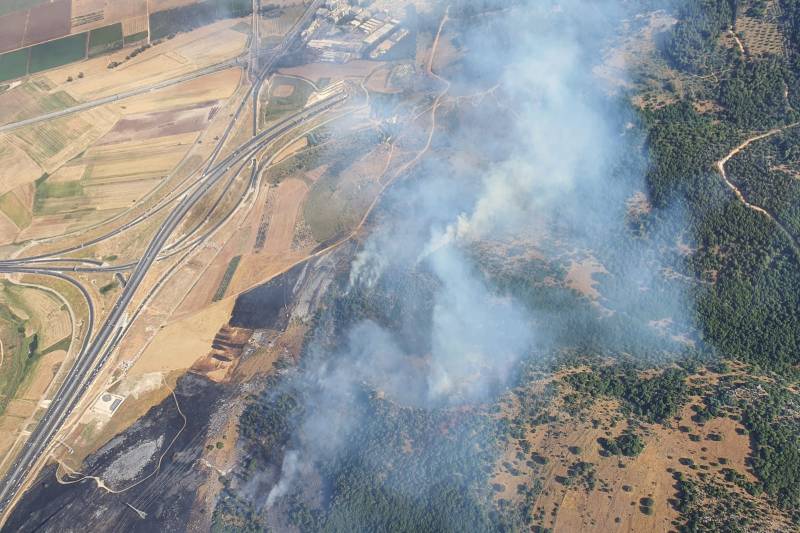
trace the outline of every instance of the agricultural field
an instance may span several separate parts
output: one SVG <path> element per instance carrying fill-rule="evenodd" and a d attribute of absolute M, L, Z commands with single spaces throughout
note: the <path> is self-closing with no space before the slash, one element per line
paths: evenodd
<path fill-rule="evenodd" d="M 4 15 L 18 11 L 28 9 L 47 2 L 49 0 L 5 0 L 0 6 L 0 15 Z"/>
<path fill-rule="evenodd" d="M 182 159 L 217 112 L 219 105 L 232 95 L 240 78 L 239 69 L 232 69 L 168 89 L 156 95 L 146 95 L 128 100 L 123 107 L 103 107 L 53 121 L 31 126 L 0 136 L 0 161 L 16 171 L 7 175 L 0 183 L 0 209 L 4 243 L 56 234 L 95 224 L 128 208 L 162 182 Z M 3 95 L 26 110 L 56 109 L 75 101 L 65 92 L 47 92 L 48 84 L 29 82 Z M 138 161 L 135 167 L 130 166 L 131 159 Z"/>
<path fill-rule="evenodd" d="M 0 180 L 0 194 L 4 194 L 21 186 L 31 183 L 42 175 L 43 171 L 41 167 L 21 149 L 14 144 L 6 137 L 0 137 L 0 163 L 6 171 Z"/>
<path fill-rule="evenodd" d="M 95 56 L 119 48 L 123 47 L 123 38 L 122 23 L 115 24 L 89 31 L 88 51 L 89 57 Z"/>
<path fill-rule="evenodd" d="M 59 173 L 37 183 L 33 209 L 34 217 L 32 224 L 23 234 L 24 238 L 35 238 L 55 229 L 71 230 L 97 222 L 129 207 L 155 187 L 183 157 L 196 138 L 196 132 L 147 139 L 98 145 L 90 148 L 61 169 Z M 133 167 L 128 163 L 136 159 L 137 165 Z"/>
<path fill-rule="evenodd" d="M 29 51 L 26 49 L 11 52 L 0 55 L 0 81 L 4 81 L 24 76 L 28 71 L 28 61 Z"/>
<path fill-rule="evenodd" d="M 780 56 L 784 54 L 784 38 L 776 22 L 753 17 L 743 14 L 737 17 L 735 28 L 736 32 L 741 35 L 746 51 L 754 56 L 763 56 L 769 54 Z"/>
<path fill-rule="evenodd" d="M 72 0 L 72 18 L 71 23 L 73 33 L 90 30 L 122 22 L 123 30 L 127 30 L 131 24 L 141 27 L 140 19 L 146 19 L 147 9 L 147 0 L 128 0 L 124 1 L 104 0 Z M 146 22 L 144 28 L 146 29 Z"/>
<path fill-rule="evenodd" d="M 69 35 L 71 29 L 70 18 L 72 0 L 54 0 L 49 2 L 32 7 L 28 12 L 28 20 L 24 40 L 24 45 L 31 45 Z M 55 53 L 55 49 L 50 49 L 50 53 Z M 66 53 L 64 57 L 70 57 Z"/>
<path fill-rule="evenodd" d="M 22 47 L 25 33 L 25 29 L 27 22 L 27 13 L 23 11 L 0 15 L 0 53 L 16 49 Z"/>
<path fill-rule="evenodd" d="M 29 73 L 34 73 L 62 66 L 85 58 L 86 52 L 87 35 L 84 33 L 75 35 L 33 46 L 30 50 Z"/>
<path fill-rule="evenodd" d="M 302 108 L 316 89 L 310 82 L 299 78 L 284 76 L 275 76 L 270 84 L 267 92 L 262 96 L 263 114 L 262 120 L 264 124 L 275 121 L 290 113 Z"/>
<path fill-rule="evenodd" d="M 56 84 L 51 82 L 44 78 L 36 78 L 29 79 L 0 94 L 0 120 L 5 123 L 23 119 L 43 113 L 59 110 L 76 104 L 78 101 Z"/>
<path fill-rule="evenodd" d="M 191 31 L 196 28 L 210 24 L 220 19 L 233 17 L 237 18 L 249 15 L 252 11 L 252 2 L 248 0 L 211 0 L 204 2 L 179 2 L 186 5 L 177 6 L 172 2 L 157 4 L 151 7 L 150 24 L 151 39 L 160 39 L 181 32 Z"/>
<path fill-rule="evenodd" d="M 95 108 L 82 114 L 64 117 L 49 122 L 37 124 L 19 129 L 10 136 L 10 140 L 20 148 L 46 172 L 51 173 L 82 152 L 106 133 L 116 121 L 118 116 L 116 112 L 108 108 Z"/>
<path fill-rule="evenodd" d="M 78 100 L 98 98 L 137 88 L 175 77 L 231 59 L 242 52 L 247 42 L 247 36 L 233 29 L 234 21 L 226 20 L 199 29 L 193 32 L 178 35 L 173 39 L 158 44 L 129 59 L 125 58 L 130 52 L 127 48 L 81 62 L 80 67 L 70 66 L 46 72 L 42 76 L 52 83 L 60 86 Z M 70 76 L 75 78 L 78 70 L 84 73 L 84 77 L 67 84 L 63 82 Z M 205 78 L 196 80 L 194 87 L 202 87 Z M 114 60 L 120 65 L 113 69 L 106 68 Z M 208 84 L 212 90 L 217 84 Z"/>

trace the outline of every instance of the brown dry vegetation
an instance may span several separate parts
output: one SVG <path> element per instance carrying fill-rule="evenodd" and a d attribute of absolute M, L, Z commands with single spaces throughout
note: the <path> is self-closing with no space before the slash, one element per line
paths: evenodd
<path fill-rule="evenodd" d="M 589 531 L 675 531 L 674 522 L 680 518 L 670 501 L 676 497 L 675 479 L 676 471 L 693 480 L 702 474 L 723 484 L 728 490 L 754 502 L 774 523 L 769 527 L 781 529 L 784 518 L 774 514 L 764 498 L 749 496 L 742 488 L 724 480 L 723 468 L 733 469 L 749 481 L 756 481 L 747 464 L 751 451 L 749 438 L 739 422 L 727 417 L 721 417 L 698 423 L 693 418 L 693 406 L 703 405 L 699 397 L 692 396 L 677 415 L 664 424 L 652 424 L 624 414 L 618 401 L 610 399 L 591 399 L 577 411 L 566 406 L 562 398 L 571 391 L 562 381 L 561 391 L 554 399 L 547 399 L 544 392 L 551 377 L 529 385 L 533 398 L 542 397 L 543 412 L 552 416 L 539 425 L 526 425 L 524 437 L 531 452 L 525 453 L 516 440 L 510 440 L 504 453 L 498 461 L 491 482 L 495 485 L 496 499 L 519 504 L 526 500 L 517 490 L 518 484 L 527 488 L 537 483 L 542 489 L 531 505 L 534 523 L 558 532 Z M 641 436 L 646 446 L 640 454 L 630 457 L 606 454 L 598 443 L 600 437 L 613 439 L 630 427 Z M 590 489 L 580 477 L 569 476 L 570 467 L 581 461 L 590 464 L 597 483 Z M 693 385 L 704 387 L 713 385 L 719 376 L 709 373 L 691 378 Z M 521 407 L 513 396 L 504 403 L 504 416 L 514 417 Z M 643 513 L 640 503 L 642 497 L 654 500 L 652 515 Z M 560 372 L 552 380 L 559 381 L 565 374 Z"/>
<path fill-rule="evenodd" d="M 82 62 L 80 69 L 86 75 L 68 84 L 63 84 L 66 77 L 74 75 L 75 65 L 70 65 L 49 71 L 34 79 L 44 80 L 51 85 L 59 86 L 79 101 L 90 100 L 150 85 L 163 80 L 172 79 L 199 69 L 231 59 L 244 51 L 248 36 L 233 29 L 240 19 L 220 21 L 193 31 L 179 34 L 174 38 L 151 48 L 126 61 L 128 48 Z M 121 62 L 116 69 L 108 69 L 107 65 L 113 61 Z"/>

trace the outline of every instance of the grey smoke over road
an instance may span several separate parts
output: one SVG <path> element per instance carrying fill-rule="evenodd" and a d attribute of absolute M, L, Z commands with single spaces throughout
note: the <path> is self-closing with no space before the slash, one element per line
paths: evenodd
<path fill-rule="evenodd" d="M 442 112 L 460 117 L 456 126 L 437 132 L 442 154 L 431 153 L 413 180 L 398 187 L 371 235 L 353 262 L 344 298 L 370 297 L 387 291 L 382 320 L 366 319 L 347 326 L 339 345 L 318 341 L 310 348 L 292 386 L 306 399 L 304 411 L 284 459 L 281 477 L 266 499 L 269 506 L 291 490 L 292 484 L 340 449 L 352 429 L 359 423 L 359 392 L 365 387 L 398 404 L 431 410 L 489 401 L 513 380 L 518 364 L 544 345 L 556 349 L 550 324 L 562 322 L 569 311 L 541 310 L 510 290 L 500 290 L 475 258 L 474 247 L 487 240 L 509 243 L 545 241 L 549 251 L 566 245 L 609 257 L 609 313 L 619 315 L 655 313 L 641 302 L 657 300 L 662 307 L 652 317 L 685 323 L 684 295 L 661 283 L 652 243 L 633 240 L 628 236 L 626 200 L 643 187 L 644 162 L 628 154 L 640 152 L 640 138 L 621 101 L 607 95 L 591 72 L 602 44 L 619 22 L 620 12 L 614 3 L 571 0 L 564 2 L 523 2 L 482 17 L 469 18 L 453 8 L 444 39 L 456 38 L 464 54 L 456 65 L 436 73 L 452 82 L 452 93 L 460 97 L 485 93 L 473 103 L 447 102 Z M 459 153 L 476 154 L 471 166 L 451 162 Z M 405 285 L 420 278 L 430 290 L 418 292 Z"/>

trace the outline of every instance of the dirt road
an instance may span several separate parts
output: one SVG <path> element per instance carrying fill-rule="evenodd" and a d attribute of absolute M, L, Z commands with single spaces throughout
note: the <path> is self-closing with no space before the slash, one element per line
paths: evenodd
<path fill-rule="evenodd" d="M 763 139 L 768 138 L 800 125 L 800 122 L 795 122 L 780 128 L 776 128 L 749 138 L 744 141 L 733 149 L 721 160 L 717 161 L 715 165 L 723 180 L 728 187 L 743 204 L 750 209 L 763 215 L 773 222 L 788 239 L 795 254 L 800 258 L 800 246 L 789 231 L 769 212 L 765 209 L 749 202 L 740 190 L 728 177 L 726 173 L 725 166 L 729 160 L 753 143 Z"/>

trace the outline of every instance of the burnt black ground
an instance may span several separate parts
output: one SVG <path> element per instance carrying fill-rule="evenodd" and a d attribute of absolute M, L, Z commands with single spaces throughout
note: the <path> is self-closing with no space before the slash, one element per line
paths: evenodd
<path fill-rule="evenodd" d="M 175 391 L 181 410 L 187 418 L 187 424 L 165 456 L 158 473 L 131 489 L 116 495 L 99 488 L 92 479 L 68 485 L 59 484 L 55 478 L 55 466 L 49 466 L 39 476 L 34 487 L 26 493 L 3 528 L 2 532 L 65 531 L 121 531 L 142 532 L 187 530 L 188 519 L 198 488 L 214 473 L 198 462 L 203 450 L 206 432 L 214 411 L 222 406 L 227 395 L 226 386 L 214 383 L 203 377 L 189 373 L 180 378 Z M 137 478 L 144 478 L 154 470 L 158 459 L 183 424 L 171 394 L 127 430 L 116 437 L 87 459 L 84 474 L 100 475 L 115 459 L 144 442 L 164 437 L 161 446 Z M 147 518 L 141 519 L 127 504 L 147 513 Z M 113 486 L 118 490 L 125 487 Z"/>

